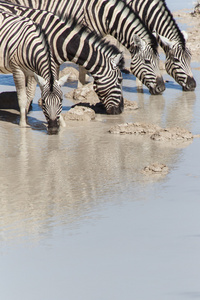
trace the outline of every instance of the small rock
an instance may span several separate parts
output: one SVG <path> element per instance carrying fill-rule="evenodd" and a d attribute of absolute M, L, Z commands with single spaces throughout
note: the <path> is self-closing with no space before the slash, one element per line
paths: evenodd
<path fill-rule="evenodd" d="M 95 119 L 95 111 L 90 108 L 82 106 L 75 106 L 75 107 L 70 109 L 69 111 L 64 114 L 63 115 L 64 120 L 67 121 L 71 120 L 80 121 L 90 121 Z"/>
<path fill-rule="evenodd" d="M 128 123 L 118 124 L 110 128 L 109 132 L 111 133 L 126 134 L 141 134 L 139 135 L 150 134 L 150 139 L 157 141 L 176 141 L 181 142 L 190 141 L 195 137 L 199 137 L 199 135 L 194 135 L 189 131 L 188 130 L 183 128 L 177 127 L 168 128 L 164 129 L 159 126 L 152 124 L 148 124 L 136 122 L 134 123 Z"/>
<path fill-rule="evenodd" d="M 39 98 L 38 103 L 39 106 L 42 107 L 42 98 Z"/>
<path fill-rule="evenodd" d="M 170 128 L 162 129 L 158 131 L 155 132 L 151 137 L 151 139 L 158 141 L 170 141 L 168 140 L 175 141 L 173 140 L 180 141 L 187 141 L 193 139 L 193 136 L 191 132 L 183 128 L 175 127 L 174 128 Z"/>
<path fill-rule="evenodd" d="M 169 170 L 167 166 L 164 164 L 158 163 L 154 163 L 151 165 L 147 166 L 143 169 L 143 173 L 147 175 L 154 175 L 156 174 L 161 175 L 165 175 L 167 174 Z"/>
<path fill-rule="evenodd" d="M 72 99 L 76 101 L 79 101 L 79 105 L 82 103 L 86 103 L 89 105 L 95 105 L 99 103 L 100 103 L 99 99 L 97 95 L 93 89 L 93 82 L 90 83 L 85 85 L 70 92 L 66 94 L 65 95 L 66 98 Z M 124 109 L 127 110 L 134 110 L 138 109 L 138 105 L 136 101 L 131 101 L 124 98 Z"/>
<path fill-rule="evenodd" d="M 78 101 L 84 102 L 88 102 L 90 101 L 93 102 L 89 104 L 93 104 L 99 102 L 99 99 L 97 95 L 93 89 L 93 84 L 92 82 L 90 83 L 85 85 L 79 88 L 75 89 L 69 93 L 65 94 L 65 97 L 68 98 Z M 89 97 L 89 100 L 88 99 Z"/>
<path fill-rule="evenodd" d="M 124 99 L 124 110 L 134 110 L 138 109 L 138 105 L 136 101 L 132 101 L 128 100 L 125 98 Z"/>
<path fill-rule="evenodd" d="M 145 124 L 137 122 L 135 123 L 128 123 L 120 124 L 116 125 L 111 128 L 110 128 L 109 132 L 111 133 L 126 134 L 138 134 L 142 135 L 147 134 L 151 134 L 155 132 L 156 130 L 160 130 L 161 129 L 159 126 L 151 124 Z"/>
<path fill-rule="evenodd" d="M 68 81 L 74 81 L 78 80 L 79 75 L 79 71 L 72 67 L 68 67 L 64 68 L 64 69 L 60 71 L 59 75 L 60 79 L 61 77 L 70 73 L 69 78 L 68 76 Z"/>

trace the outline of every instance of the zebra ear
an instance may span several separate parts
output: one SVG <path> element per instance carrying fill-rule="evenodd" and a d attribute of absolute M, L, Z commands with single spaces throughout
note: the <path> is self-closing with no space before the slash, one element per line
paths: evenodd
<path fill-rule="evenodd" d="M 123 60 L 123 55 L 124 54 L 120 53 L 118 54 L 113 58 L 112 59 L 111 61 L 113 68 L 120 67 L 122 66 L 120 65 Z"/>
<path fill-rule="evenodd" d="M 39 86 L 42 87 L 46 84 L 47 81 L 42 77 L 35 73 L 34 72 L 34 77 Z"/>
<path fill-rule="evenodd" d="M 158 36 L 158 35 L 155 29 L 153 29 L 152 33 L 157 40 Z"/>
<path fill-rule="evenodd" d="M 63 76 L 58 80 L 56 81 L 59 86 L 63 86 L 71 74 L 72 73 L 69 73 Z"/>
<path fill-rule="evenodd" d="M 187 32 L 183 30 L 182 33 L 185 40 L 186 42 L 188 38 L 188 36 Z"/>
<path fill-rule="evenodd" d="M 139 35 L 134 34 L 133 37 L 132 43 L 131 46 L 131 50 L 132 50 L 136 47 L 137 47 L 142 51 L 144 50 L 146 45 L 145 41 L 138 36 Z"/>

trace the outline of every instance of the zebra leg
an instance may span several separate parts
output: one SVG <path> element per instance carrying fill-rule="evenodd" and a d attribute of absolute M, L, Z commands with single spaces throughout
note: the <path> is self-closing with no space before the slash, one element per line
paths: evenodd
<path fill-rule="evenodd" d="M 12 71 L 15 84 L 17 93 L 19 107 L 20 109 L 20 124 L 19 122 L 20 127 L 27 127 L 26 117 L 27 113 L 26 109 L 27 103 L 26 87 L 26 83 L 25 76 L 22 70 L 11 62 L 10 64 L 13 71 Z"/>
<path fill-rule="evenodd" d="M 32 102 L 35 95 L 35 92 L 37 84 L 34 77 L 32 76 L 27 76 L 26 79 L 26 88 L 27 102 L 26 109 L 27 113 L 28 113 L 30 106 L 30 105 Z"/>

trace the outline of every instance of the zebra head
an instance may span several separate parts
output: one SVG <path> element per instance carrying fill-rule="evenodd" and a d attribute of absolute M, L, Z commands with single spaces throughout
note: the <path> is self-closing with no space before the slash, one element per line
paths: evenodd
<path fill-rule="evenodd" d="M 112 57 L 108 58 L 107 63 L 108 61 L 108 66 L 106 67 L 102 67 L 100 71 L 100 72 L 94 75 L 94 80 L 93 87 L 98 96 L 100 100 L 103 104 L 106 110 L 107 115 L 108 114 L 120 114 L 123 110 L 124 106 L 124 102 L 122 92 L 122 81 L 123 79 L 122 74 L 119 68 L 120 68 L 124 65 L 124 61 L 122 53 L 120 53 Z"/>
<path fill-rule="evenodd" d="M 57 134 L 59 130 L 60 124 L 60 120 L 62 108 L 62 103 L 63 95 L 61 89 L 61 87 L 66 81 L 69 76 L 69 73 L 58 80 L 55 80 L 53 84 L 52 84 L 45 79 L 38 75 L 34 74 L 34 76 L 41 89 L 42 106 L 43 112 L 46 118 L 48 125 L 48 134 Z"/>
<path fill-rule="evenodd" d="M 132 73 L 145 85 L 147 86 L 151 94 L 160 94 L 165 90 L 165 86 L 162 75 L 160 74 L 159 65 L 159 56 L 157 52 L 157 49 L 155 49 L 148 43 L 143 39 L 141 39 L 138 35 L 134 35 L 133 38 L 132 44 L 130 49 L 131 57 L 131 64 L 130 68 Z"/>
<path fill-rule="evenodd" d="M 165 68 L 168 74 L 174 78 L 176 82 L 182 86 L 183 91 L 193 91 L 196 87 L 196 82 L 193 76 L 190 65 L 191 61 L 191 53 L 189 49 L 187 48 L 185 44 L 187 39 L 187 34 L 183 31 L 182 31 L 184 42 L 185 43 L 181 43 L 177 41 L 171 41 L 167 38 L 160 35 L 158 35 L 158 38 L 164 46 L 164 48 L 166 55 Z"/>

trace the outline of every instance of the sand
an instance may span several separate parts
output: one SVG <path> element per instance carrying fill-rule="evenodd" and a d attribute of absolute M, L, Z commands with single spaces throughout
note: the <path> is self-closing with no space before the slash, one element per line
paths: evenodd
<path fill-rule="evenodd" d="M 183 23 L 187 25 L 188 26 L 186 31 L 188 34 L 187 46 L 188 46 L 191 51 L 192 55 L 192 61 L 200 61 L 200 12 L 194 13 L 195 10 L 192 11 L 192 12 L 186 9 L 183 9 L 179 11 L 173 13 L 174 18 L 176 19 L 178 23 Z"/>

